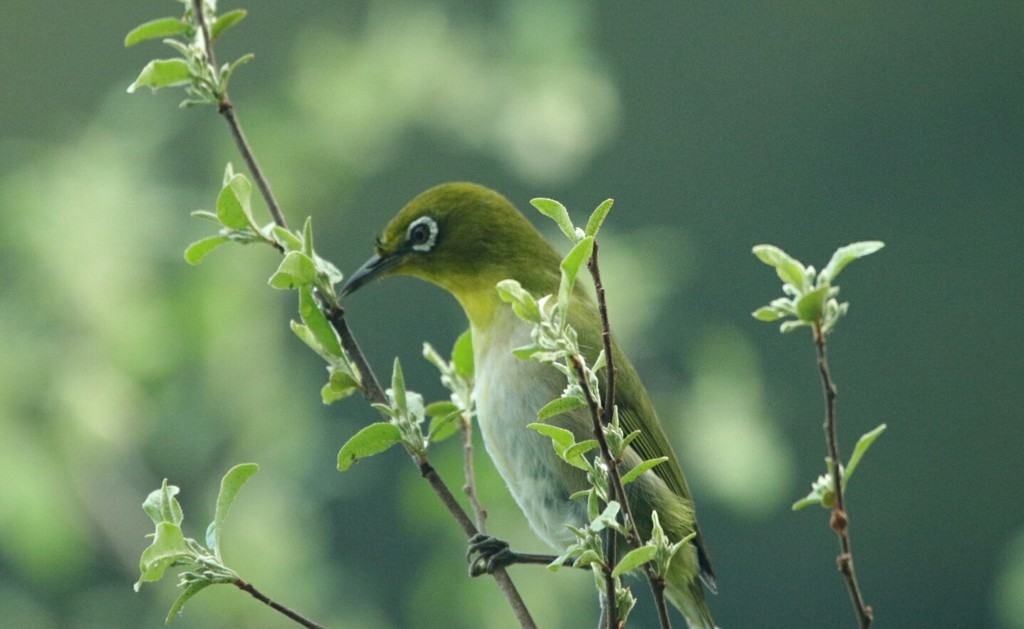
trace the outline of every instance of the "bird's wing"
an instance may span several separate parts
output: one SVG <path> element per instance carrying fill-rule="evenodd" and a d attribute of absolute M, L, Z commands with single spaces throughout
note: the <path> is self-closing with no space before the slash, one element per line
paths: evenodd
<path fill-rule="evenodd" d="M 692 504 L 692 495 L 674 452 L 662 427 L 648 394 L 632 364 L 613 340 L 613 362 L 616 372 L 616 403 L 619 408 L 619 415 L 625 435 L 640 430 L 640 435 L 631 443 L 631 447 L 644 460 L 667 456 L 668 460 L 654 467 L 652 471 L 667 484 L 671 490 Z M 596 310 L 581 303 L 570 320 L 579 335 L 579 343 L 589 362 L 595 360 L 603 345 L 600 333 L 600 323 Z M 695 540 L 703 580 L 711 590 L 715 590 L 715 575 L 698 526 L 694 519 Z M 640 420 L 645 416 L 653 419 L 645 426 Z M 601 384 L 606 385 L 606 377 L 602 371 Z"/>

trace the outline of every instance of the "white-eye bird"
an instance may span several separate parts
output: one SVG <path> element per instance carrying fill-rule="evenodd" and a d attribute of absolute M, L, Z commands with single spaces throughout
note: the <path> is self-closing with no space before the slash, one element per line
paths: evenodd
<path fill-rule="evenodd" d="M 388 224 L 376 243 L 375 254 L 351 276 L 341 293 L 347 295 L 373 279 L 393 275 L 417 276 L 450 292 L 462 306 L 470 322 L 475 366 L 475 400 L 480 430 L 486 449 L 536 534 L 559 552 L 576 540 L 566 525 L 583 526 L 588 520 L 585 500 L 570 500 L 570 495 L 587 487 L 585 472 L 562 461 L 555 453 L 549 438 L 527 427 L 545 404 L 560 396 L 566 384 L 563 375 L 550 366 L 514 357 L 511 350 L 530 343 L 530 325 L 517 317 L 508 303 L 502 302 L 494 286 L 503 279 L 513 279 L 537 297 L 558 292 L 560 256 L 525 217 L 503 196 L 485 187 L 468 183 L 448 183 L 429 189 L 415 198 Z M 697 526 L 691 494 L 653 406 L 633 366 L 613 342 L 617 406 L 625 433 L 640 430 L 624 460 L 626 470 L 645 458 L 669 457 L 626 487 L 641 536 L 650 535 L 652 510 L 656 510 L 668 538 L 678 540 L 696 531 L 696 536 L 674 557 L 666 583 L 667 598 L 683 613 L 691 628 L 714 628 L 701 582 L 714 591 L 714 575 Z M 570 306 L 568 318 L 591 365 L 603 346 L 598 307 L 578 282 Z M 593 424 L 586 407 L 546 420 L 573 432 L 578 441 L 593 438 Z"/>

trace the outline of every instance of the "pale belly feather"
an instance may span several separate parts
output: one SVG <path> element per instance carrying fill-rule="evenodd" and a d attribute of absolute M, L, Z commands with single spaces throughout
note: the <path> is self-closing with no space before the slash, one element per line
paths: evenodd
<path fill-rule="evenodd" d="M 528 423 L 535 422 L 538 410 L 561 393 L 565 386 L 564 377 L 553 368 L 531 361 L 523 361 L 511 355 L 510 350 L 529 343 L 529 327 L 512 313 L 510 308 L 502 308 L 496 315 L 496 320 L 486 335 L 474 329 L 475 367 L 475 399 L 480 430 L 486 449 L 536 534 L 555 549 L 560 550 L 575 539 L 567 524 L 578 526 L 585 522 L 586 514 L 584 500 L 569 500 L 569 494 L 583 487 L 581 474 L 558 458 L 548 438 L 527 427 Z"/>

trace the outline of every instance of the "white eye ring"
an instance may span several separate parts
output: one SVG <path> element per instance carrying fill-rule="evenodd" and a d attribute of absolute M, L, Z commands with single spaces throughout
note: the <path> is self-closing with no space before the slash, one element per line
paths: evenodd
<path fill-rule="evenodd" d="M 424 216 L 417 219 L 410 224 L 407 231 L 407 241 L 412 243 L 412 249 L 416 251 L 427 252 L 431 250 L 435 243 L 439 229 L 434 219 L 428 216 Z M 426 226 L 428 233 L 425 240 L 423 238 L 422 226 Z"/>

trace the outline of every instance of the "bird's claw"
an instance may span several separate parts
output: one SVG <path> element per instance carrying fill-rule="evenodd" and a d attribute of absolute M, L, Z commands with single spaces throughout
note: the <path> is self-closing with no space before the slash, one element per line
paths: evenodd
<path fill-rule="evenodd" d="M 484 574 L 489 574 L 516 562 L 516 553 L 510 550 L 507 542 L 489 535 L 478 533 L 469 539 L 466 557 L 469 564 L 469 573 L 472 578 Z"/>

